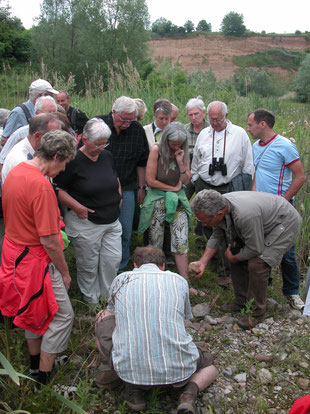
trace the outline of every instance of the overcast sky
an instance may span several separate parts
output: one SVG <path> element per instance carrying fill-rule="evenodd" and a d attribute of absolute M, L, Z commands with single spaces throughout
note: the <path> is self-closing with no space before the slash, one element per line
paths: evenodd
<path fill-rule="evenodd" d="M 233 11 L 243 14 L 245 26 L 250 30 L 258 32 L 262 31 L 280 33 L 293 33 L 297 30 L 303 31 L 310 31 L 310 0 L 296 0 L 291 3 L 290 1 L 268 0 L 259 0 L 255 2 L 250 2 L 247 0 L 233 0 L 235 1 L 221 0 L 218 2 L 208 2 L 205 0 L 185 1 L 179 0 L 145 0 L 148 6 L 151 22 L 153 22 L 160 17 L 164 17 L 173 23 L 180 26 L 184 24 L 187 20 L 191 20 L 195 25 L 203 19 L 212 24 L 212 31 L 219 31 L 221 22 L 224 16 L 231 11 Z M 10 6 L 13 14 L 21 19 L 26 28 L 30 28 L 33 23 L 32 19 L 40 14 L 40 5 L 43 0 L 7 0 Z"/>

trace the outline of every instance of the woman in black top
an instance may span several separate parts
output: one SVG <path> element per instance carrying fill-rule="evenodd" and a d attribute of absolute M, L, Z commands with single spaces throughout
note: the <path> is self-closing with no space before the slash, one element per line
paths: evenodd
<path fill-rule="evenodd" d="M 121 192 L 120 183 L 113 165 L 111 152 L 103 150 L 107 146 L 111 131 L 103 120 L 98 118 L 93 118 L 87 122 L 84 128 L 82 138 L 83 145 L 77 152 L 76 158 L 68 164 L 65 171 L 56 177 L 55 181 L 59 187 L 59 201 L 69 208 L 65 215 L 66 231 L 70 238 L 75 249 L 77 272 L 77 280 L 85 302 L 95 306 L 107 295 L 111 283 L 117 273 L 121 258 L 121 237 L 122 231 L 119 219 L 121 199 Z"/>

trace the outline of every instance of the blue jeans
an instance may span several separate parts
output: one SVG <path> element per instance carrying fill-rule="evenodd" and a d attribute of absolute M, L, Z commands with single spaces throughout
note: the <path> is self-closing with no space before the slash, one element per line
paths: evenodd
<path fill-rule="evenodd" d="M 281 263 L 282 276 L 283 280 L 283 285 L 282 290 L 284 295 L 293 295 L 299 293 L 299 271 L 296 259 L 295 250 L 295 245 L 283 256 Z"/>
<path fill-rule="evenodd" d="M 122 259 L 120 264 L 119 271 L 120 272 L 124 271 L 128 263 L 130 255 L 130 247 L 132 230 L 135 208 L 135 195 L 133 190 L 129 190 L 127 191 L 123 191 L 123 198 L 121 207 L 119 220 L 122 226 Z"/>

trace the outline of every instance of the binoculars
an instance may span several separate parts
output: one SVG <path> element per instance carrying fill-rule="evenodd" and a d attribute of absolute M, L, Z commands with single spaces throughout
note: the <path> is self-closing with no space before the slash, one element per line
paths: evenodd
<path fill-rule="evenodd" d="M 209 165 L 209 175 L 212 176 L 214 175 L 215 171 L 220 171 L 224 177 L 225 176 L 227 175 L 227 166 L 224 162 L 224 158 L 222 157 L 221 157 L 217 160 L 216 156 L 215 158 L 214 156 L 212 159 L 212 164 Z"/>

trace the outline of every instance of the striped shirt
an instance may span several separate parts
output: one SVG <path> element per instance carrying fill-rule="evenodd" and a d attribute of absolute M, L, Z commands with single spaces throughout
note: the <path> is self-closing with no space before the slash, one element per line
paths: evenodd
<path fill-rule="evenodd" d="M 190 377 L 196 370 L 199 353 L 191 337 L 186 331 L 183 320 L 192 318 L 189 297 L 189 288 L 186 280 L 178 274 L 167 271 L 161 271 L 155 264 L 145 264 L 130 272 L 125 272 L 116 277 L 111 285 L 108 310 L 115 313 L 116 327 L 113 333 L 113 349 L 112 356 L 114 368 L 122 380 L 133 384 L 146 385 L 170 384 L 182 381 Z"/>

